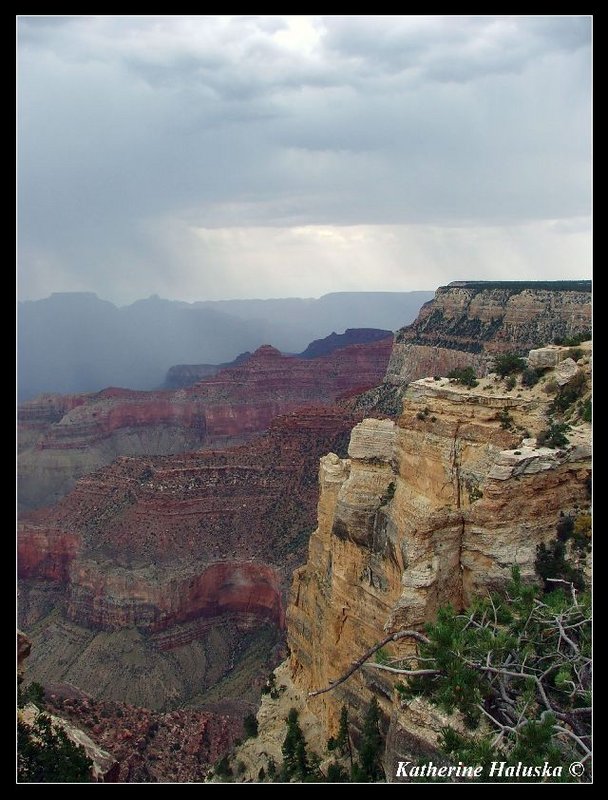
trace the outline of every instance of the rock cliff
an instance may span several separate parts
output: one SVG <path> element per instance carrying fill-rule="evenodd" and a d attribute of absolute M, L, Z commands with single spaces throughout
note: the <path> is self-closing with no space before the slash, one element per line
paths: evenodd
<path fill-rule="evenodd" d="M 398 330 L 385 381 L 390 384 L 403 384 L 426 376 L 447 375 L 453 368 L 471 365 L 483 375 L 487 372 L 492 356 L 503 352 L 514 351 L 523 354 L 558 337 L 568 337 L 591 330 L 591 281 L 537 282 L 470 282 L 460 281 L 438 289 L 433 300 L 424 305 L 414 323 Z"/>
<path fill-rule="evenodd" d="M 320 459 L 318 525 L 310 540 L 307 564 L 295 571 L 286 618 L 293 682 L 304 692 L 325 687 L 346 672 L 353 660 L 389 633 L 404 628 L 420 628 L 446 602 L 462 609 L 475 595 L 506 583 L 512 564 L 518 564 L 525 579 L 534 580 L 537 545 L 552 540 L 560 513 L 589 507 L 588 482 L 591 468 L 590 425 L 581 419 L 578 407 L 572 411 L 568 444 L 557 449 L 538 445 L 536 436 L 548 426 L 555 370 L 549 369 L 533 389 L 518 383 L 510 390 L 492 374 L 470 389 L 441 377 L 414 380 L 405 392 L 403 410 L 396 421 L 366 419 L 353 429 L 347 459 L 330 454 Z M 394 712 L 392 680 L 376 670 L 365 667 L 333 691 L 308 700 L 308 708 L 323 722 L 327 735 L 335 733 L 340 708 L 343 703 L 357 711 L 374 695 L 380 697 L 388 717 Z M 589 345 L 575 367 L 580 386 L 589 386 Z M 416 739 L 416 720 L 405 710 L 397 722 Z"/>
<path fill-rule="evenodd" d="M 24 510 L 55 502 L 69 490 L 77 478 L 113 461 L 118 456 L 161 455 L 201 449 L 220 448 L 242 443 L 267 430 L 275 417 L 306 405 L 330 405 L 339 397 L 353 395 L 382 381 L 391 350 L 391 336 L 382 340 L 341 348 L 326 356 L 313 359 L 284 356 L 270 346 L 263 346 L 241 364 L 221 371 L 201 381 L 191 388 L 172 391 L 140 392 L 111 388 L 92 395 L 42 396 L 19 407 L 19 505 Z"/>

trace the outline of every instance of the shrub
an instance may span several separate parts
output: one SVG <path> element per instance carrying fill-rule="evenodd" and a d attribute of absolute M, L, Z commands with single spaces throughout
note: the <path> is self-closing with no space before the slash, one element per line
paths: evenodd
<path fill-rule="evenodd" d="M 568 356 L 576 362 L 583 356 L 583 351 L 579 348 L 574 348 L 569 351 Z"/>
<path fill-rule="evenodd" d="M 569 440 L 565 434 L 569 429 L 569 425 L 562 423 L 558 423 L 552 422 L 547 429 L 540 432 L 537 437 L 537 445 L 542 446 L 555 449 L 569 444 Z"/>
<path fill-rule="evenodd" d="M 505 382 L 506 389 L 510 391 L 515 387 L 516 383 L 516 379 L 514 375 L 510 375 L 506 377 Z"/>
<path fill-rule="evenodd" d="M 555 380 L 550 380 L 542 387 L 543 391 L 547 394 L 554 394 L 558 392 L 559 386 Z"/>
<path fill-rule="evenodd" d="M 514 353 L 506 353 L 495 357 L 493 365 L 493 371 L 503 378 L 514 373 L 522 372 L 525 367 L 525 362 L 521 357 Z"/>
<path fill-rule="evenodd" d="M 514 418 L 510 414 L 508 408 L 504 408 L 498 413 L 497 417 L 501 424 L 501 428 L 504 430 L 513 431 Z"/>
<path fill-rule="evenodd" d="M 522 385 L 530 388 L 534 386 L 538 383 L 540 375 L 534 368 L 528 367 L 522 373 L 521 381 Z"/>
<path fill-rule="evenodd" d="M 243 723 L 244 727 L 244 731 L 247 738 L 253 738 L 257 737 L 258 733 L 258 722 L 255 715 L 253 713 L 249 713 L 244 719 Z"/>
<path fill-rule="evenodd" d="M 466 367 L 456 368 L 449 373 L 448 378 L 468 387 L 474 387 L 478 385 L 473 367 Z"/>

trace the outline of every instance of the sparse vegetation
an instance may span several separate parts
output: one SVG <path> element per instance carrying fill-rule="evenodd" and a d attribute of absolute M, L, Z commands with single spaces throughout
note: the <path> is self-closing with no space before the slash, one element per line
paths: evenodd
<path fill-rule="evenodd" d="M 219 760 L 215 766 L 214 772 L 216 776 L 227 779 L 233 777 L 233 771 L 231 767 L 228 755 L 225 755 Z"/>
<path fill-rule="evenodd" d="M 45 702 L 45 691 L 43 686 L 37 682 L 32 682 L 23 689 L 20 685 L 18 688 L 18 693 L 17 698 L 19 707 L 23 707 L 29 703 L 33 703 L 39 708 L 44 708 Z"/>
<path fill-rule="evenodd" d="M 472 388 L 478 385 L 475 372 L 472 366 L 456 368 L 447 375 L 449 379 L 467 387 Z"/>
<path fill-rule="evenodd" d="M 578 347 L 583 342 L 592 340 L 592 334 L 590 330 L 588 330 L 570 337 L 555 337 L 554 342 L 556 345 L 572 347 Z"/>

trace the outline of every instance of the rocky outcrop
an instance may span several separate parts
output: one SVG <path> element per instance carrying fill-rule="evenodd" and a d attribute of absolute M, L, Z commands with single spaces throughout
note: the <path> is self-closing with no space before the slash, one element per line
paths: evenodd
<path fill-rule="evenodd" d="M 208 774 L 213 764 L 229 749 L 236 737 L 242 735 L 242 725 L 237 714 L 205 710 L 182 709 L 163 713 L 125 703 L 96 700 L 85 693 L 65 684 L 47 686 L 46 700 L 55 717 L 60 716 L 64 724 L 77 729 L 96 743 L 96 747 L 111 753 L 116 765 L 114 781 L 122 783 L 201 782 Z"/>
<path fill-rule="evenodd" d="M 242 443 L 267 430 L 275 417 L 308 405 L 329 405 L 339 398 L 352 395 L 381 382 L 390 353 L 393 339 L 385 339 L 338 349 L 327 356 L 312 359 L 284 356 L 271 346 L 263 346 L 241 364 L 221 371 L 188 389 L 160 392 L 137 392 L 121 389 L 107 389 L 93 395 L 72 396 L 64 399 L 50 396 L 23 404 L 19 410 L 21 452 L 19 458 L 19 504 L 24 510 L 56 502 L 74 483 L 76 479 L 124 455 L 163 455 L 200 449 L 222 448 Z"/>
<path fill-rule="evenodd" d="M 482 376 L 488 371 L 493 355 L 513 351 L 523 354 L 556 337 L 569 337 L 591 330 L 591 281 L 565 282 L 456 282 L 438 289 L 433 300 L 425 304 L 415 322 L 397 332 L 392 355 L 387 369 L 386 382 L 393 385 L 402 385 L 429 375 L 446 375 L 456 367 L 471 366 Z M 555 363 L 538 364 L 543 368 L 554 367 Z M 541 352 L 531 359 L 541 358 Z M 546 353 L 550 348 L 541 348 Z"/>
<path fill-rule="evenodd" d="M 491 376 L 471 390 L 443 378 L 426 378 L 410 383 L 398 421 L 366 419 L 353 429 L 347 460 L 331 454 L 321 459 L 318 527 L 310 538 L 308 564 L 295 571 L 287 614 L 291 670 L 295 684 L 305 692 L 325 687 L 347 671 L 353 660 L 388 633 L 404 628 L 421 628 L 446 602 L 463 609 L 474 596 L 507 583 L 512 565 L 517 563 L 525 580 L 536 580 L 535 563 L 538 544 L 553 539 L 560 512 L 588 507 L 588 480 L 591 468 L 590 425 L 574 418 L 567 445 L 559 448 L 537 447 L 535 436 L 546 427 L 551 397 L 542 389 L 555 378 L 550 371 L 533 389 L 518 385 L 511 390 Z M 323 723 L 328 734 L 335 733 L 341 704 L 360 710 L 373 694 L 379 697 L 389 718 L 394 712 L 392 679 L 366 666 L 333 691 L 309 699 L 308 707 Z M 398 724 L 412 732 L 415 725 L 404 710 Z M 588 373 L 588 361 L 583 360 L 578 368 Z"/>
<path fill-rule="evenodd" d="M 17 633 L 17 660 L 18 680 L 20 683 L 23 679 L 25 668 L 25 662 L 31 651 L 31 643 L 29 639 L 22 631 L 18 630 Z"/>

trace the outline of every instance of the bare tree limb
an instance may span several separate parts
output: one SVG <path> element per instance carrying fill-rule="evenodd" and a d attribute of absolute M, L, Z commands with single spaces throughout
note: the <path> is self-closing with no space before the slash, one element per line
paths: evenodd
<path fill-rule="evenodd" d="M 411 638 L 423 643 L 429 644 L 430 640 L 420 632 L 412 630 L 402 630 L 388 636 L 365 652 L 358 660 L 354 662 L 349 670 L 343 675 L 331 683 L 328 687 L 308 693 L 308 697 L 314 697 L 332 690 L 337 686 L 344 682 L 355 672 L 362 667 L 365 662 L 376 652 L 386 644 L 407 638 Z"/>
<path fill-rule="evenodd" d="M 582 740 L 581 738 L 568 729 L 555 725 L 555 729 L 573 739 L 579 746 L 588 756 L 592 752 Z"/>
<path fill-rule="evenodd" d="M 441 670 L 437 669 L 421 669 L 415 670 L 391 667 L 387 665 L 372 662 L 368 662 L 365 666 L 390 672 L 396 674 L 411 676 L 417 676 L 436 675 L 441 673 Z"/>

